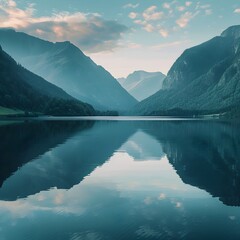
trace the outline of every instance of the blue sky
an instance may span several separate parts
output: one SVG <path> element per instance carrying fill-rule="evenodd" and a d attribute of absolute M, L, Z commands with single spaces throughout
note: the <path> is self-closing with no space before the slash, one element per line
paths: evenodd
<path fill-rule="evenodd" d="M 47 0 L 0 0 L 0 27 L 12 27 L 19 31 L 22 31 L 52 41 L 61 41 L 68 40 L 74 43 L 97 63 L 103 66 L 116 77 L 120 77 L 125 76 L 135 70 L 160 71 L 166 73 L 179 55 L 187 48 L 191 47 L 220 34 L 223 30 L 232 25 L 240 24 L 240 0 L 174 0 L 170 1 L 166 0 L 66 0 L 51 1 Z"/>

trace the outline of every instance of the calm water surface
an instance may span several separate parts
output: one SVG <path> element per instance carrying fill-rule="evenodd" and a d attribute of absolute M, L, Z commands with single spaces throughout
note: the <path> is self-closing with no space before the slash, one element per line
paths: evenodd
<path fill-rule="evenodd" d="M 0 240 L 56 240 L 81 240 L 184 239 L 192 240 L 197 239 L 240 239 L 240 124 L 236 123 L 211 121 L 180 121 L 165 119 L 165 121 L 41 121 L 10 123 L 5 122 L 0 124 L 1 145 L 0 152 Z"/>

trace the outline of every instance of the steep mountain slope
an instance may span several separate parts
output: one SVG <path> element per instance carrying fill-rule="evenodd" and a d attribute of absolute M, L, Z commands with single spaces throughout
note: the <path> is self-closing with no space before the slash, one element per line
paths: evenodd
<path fill-rule="evenodd" d="M 31 71 L 39 75 L 54 84 L 60 87 L 74 97 L 85 102 L 87 102 L 102 110 L 121 110 L 130 108 L 137 103 L 137 102 L 104 68 L 95 64 L 89 57 L 85 56 L 81 50 L 69 42 L 62 42 L 54 43 L 46 41 L 27 35 L 27 34 L 8 29 L 0 29 L 0 43 L 4 49 L 20 63 Z"/>
<path fill-rule="evenodd" d="M 205 43 L 187 50 L 179 57 L 170 70 L 163 84 L 163 89 L 147 99 L 138 104 L 137 109 L 138 113 L 143 114 L 149 114 L 158 115 L 166 112 L 173 114 L 180 114 L 185 112 L 208 113 L 219 113 L 229 111 L 239 105 L 240 101 L 240 26 L 233 26 L 224 31 L 219 37 L 216 37 Z"/>
<path fill-rule="evenodd" d="M 126 78 L 122 78 L 118 79 L 119 83 L 133 96 L 139 101 L 141 101 L 157 92 L 158 90 L 162 89 L 163 81 L 166 76 L 160 72 L 153 72 L 139 71 L 135 71 Z"/>
<path fill-rule="evenodd" d="M 89 105 L 81 102 L 77 100 L 70 96 L 61 89 L 57 87 L 38 76 L 32 73 L 19 65 L 6 53 L 1 49 L 0 50 L 0 104 L 3 108 L 4 107 L 22 110 L 24 111 L 37 112 L 46 114 L 59 115 L 91 115 L 94 113 L 94 109 Z"/>

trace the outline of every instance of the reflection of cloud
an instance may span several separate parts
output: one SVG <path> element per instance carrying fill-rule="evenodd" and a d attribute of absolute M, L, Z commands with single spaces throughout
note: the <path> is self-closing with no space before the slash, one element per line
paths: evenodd
<path fill-rule="evenodd" d="M 118 41 L 128 29 L 127 27 L 115 21 L 109 21 L 104 19 L 97 13 L 91 13 L 74 12 L 76 13 L 62 12 L 57 13 L 50 16 L 46 16 L 38 17 L 34 16 L 35 9 L 33 5 L 29 5 L 24 9 L 20 9 L 14 0 L 8 0 L 0 3 L 0 11 L 1 15 L 0 20 L 0 27 L 9 27 L 24 31 L 30 34 L 53 41 L 62 41 L 69 40 L 80 46 L 84 50 L 91 52 L 95 52 L 111 50 L 118 46 Z"/>
<path fill-rule="evenodd" d="M 143 202 L 147 205 L 153 204 L 151 203 L 153 202 L 151 197 L 146 197 Z"/>
<path fill-rule="evenodd" d="M 182 203 L 180 202 L 176 202 L 176 208 L 181 208 L 182 207 Z"/>
<path fill-rule="evenodd" d="M 153 229 L 148 226 L 140 226 L 138 230 L 137 229 L 136 233 L 138 237 L 146 239 L 151 238 L 161 238 L 162 236 L 161 232 L 159 232 Z"/>
<path fill-rule="evenodd" d="M 158 198 L 158 200 L 162 200 L 166 199 L 166 194 L 162 193 L 161 193 Z"/>

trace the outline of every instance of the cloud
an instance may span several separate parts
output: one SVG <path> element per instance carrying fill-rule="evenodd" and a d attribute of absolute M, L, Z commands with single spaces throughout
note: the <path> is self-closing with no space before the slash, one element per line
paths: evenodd
<path fill-rule="evenodd" d="M 144 27 L 144 29 L 148 32 L 153 32 L 155 29 L 153 25 L 151 24 L 146 24 Z"/>
<path fill-rule="evenodd" d="M 181 6 L 177 7 L 178 11 L 182 12 L 183 10 L 184 12 L 185 8 L 184 6 Z"/>
<path fill-rule="evenodd" d="M 128 17 L 129 15 L 129 18 L 134 19 L 139 15 L 135 12 L 130 12 L 132 13 L 129 13 Z"/>
<path fill-rule="evenodd" d="M 169 3 L 164 3 L 163 6 L 163 8 L 168 9 L 172 8 L 171 7 Z"/>
<path fill-rule="evenodd" d="M 187 26 L 191 19 L 193 19 L 198 13 L 199 12 L 193 13 L 188 11 L 181 15 L 181 17 L 176 21 L 177 25 L 181 28 L 185 28 Z"/>
<path fill-rule="evenodd" d="M 144 14 L 142 14 L 144 19 L 147 21 L 155 21 L 161 19 L 163 17 L 164 13 L 160 11 L 156 11 L 157 9 L 157 7 L 156 6 L 152 6 L 148 8 L 142 13 Z"/>
<path fill-rule="evenodd" d="M 206 9 L 205 12 L 206 15 L 211 15 L 212 14 L 212 10 L 210 9 Z"/>
<path fill-rule="evenodd" d="M 157 49 L 155 50 L 160 49 L 166 48 L 182 45 L 187 43 L 191 43 L 190 42 L 189 40 L 184 40 L 186 41 L 177 41 L 165 43 L 152 46 L 151 48 L 153 49 Z"/>
<path fill-rule="evenodd" d="M 168 37 L 169 33 L 166 29 L 160 29 L 159 32 L 161 35 L 161 36 L 165 38 Z"/>
<path fill-rule="evenodd" d="M 132 4 L 130 3 L 125 5 L 124 4 L 123 8 L 134 8 L 134 9 L 138 7 L 140 5 L 138 4 Z"/>
<path fill-rule="evenodd" d="M 38 17 L 34 16 L 35 11 L 34 7 L 31 3 L 24 9 L 20 9 L 15 1 L 11 0 L 6 0 L 4 1 L 0 1 L 0 27 L 9 27 L 52 41 L 65 41 L 67 40 L 71 41 L 87 52 L 92 52 L 111 51 L 119 46 L 119 42 L 123 34 L 130 30 L 125 26 L 115 21 L 111 21 L 103 19 L 102 16 L 96 13 L 90 13 L 74 12 L 76 13 L 62 12 L 56 13 L 50 16 L 44 16 Z"/>
<path fill-rule="evenodd" d="M 192 5 L 192 2 L 188 1 L 184 3 L 186 4 L 185 5 L 188 7 Z"/>
<path fill-rule="evenodd" d="M 235 8 L 234 13 L 240 13 L 240 8 L 236 9 Z"/>

